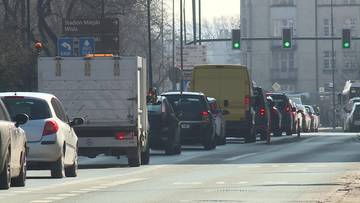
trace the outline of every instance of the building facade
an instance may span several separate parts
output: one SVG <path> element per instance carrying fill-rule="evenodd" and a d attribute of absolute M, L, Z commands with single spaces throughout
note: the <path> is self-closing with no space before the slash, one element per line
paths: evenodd
<path fill-rule="evenodd" d="M 360 0 L 245 0 L 241 0 L 241 34 L 243 38 L 249 38 L 242 41 L 242 48 L 241 61 L 248 66 L 251 71 L 253 79 L 259 84 L 270 90 L 272 85 L 276 83 L 280 84 L 282 91 L 305 92 L 316 95 L 325 91 L 331 91 L 332 85 L 332 64 L 334 64 L 335 74 L 335 85 L 336 91 L 342 90 L 346 80 L 360 79 L 360 58 L 359 54 L 360 48 L 360 44 L 357 39 L 353 39 L 351 43 L 351 48 L 343 50 L 341 37 L 343 28 L 351 28 L 351 34 L 353 38 L 359 37 Z M 286 49 L 282 48 L 282 41 L 274 38 L 281 37 L 283 28 L 292 28 L 293 32 L 293 37 L 304 37 L 308 39 L 293 40 L 291 49 Z M 331 18 L 331 7 L 333 10 L 333 23 L 334 37 L 338 37 L 334 41 L 334 63 L 332 63 L 332 40 L 323 38 L 330 38 L 332 33 Z"/>

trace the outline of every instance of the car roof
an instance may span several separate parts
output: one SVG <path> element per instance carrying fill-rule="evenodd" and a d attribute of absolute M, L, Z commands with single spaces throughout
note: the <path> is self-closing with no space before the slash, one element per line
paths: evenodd
<path fill-rule="evenodd" d="M 29 97 L 42 99 L 45 100 L 50 100 L 55 97 L 54 95 L 46 93 L 34 92 L 2 92 L 4 93 L 0 93 L 0 97 L 17 96 Z"/>
<path fill-rule="evenodd" d="M 193 95 L 204 96 L 204 94 L 200 92 L 182 92 L 183 95 Z M 162 93 L 161 96 L 172 95 L 179 95 L 182 93 L 180 92 L 165 92 L 167 93 Z"/>

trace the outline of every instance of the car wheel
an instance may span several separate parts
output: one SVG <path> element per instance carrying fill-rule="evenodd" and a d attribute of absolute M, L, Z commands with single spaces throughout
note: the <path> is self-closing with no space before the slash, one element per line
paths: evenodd
<path fill-rule="evenodd" d="M 260 133 L 260 139 L 261 141 L 265 141 L 267 138 L 267 132 L 268 131 L 264 130 Z"/>
<path fill-rule="evenodd" d="M 248 132 L 246 137 L 245 138 L 245 143 L 251 143 L 256 142 L 256 133 L 253 131 L 255 131 L 253 127 L 251 128 L 250 128 Z"/>
<path fill-rule="evenodd" d="M 9 189 L 10 187 L 11 178 L 11 174 L 10 157 L 11 157 L 10 154 L 9 149 L 7 152 L 6 159 L 4 165 L 4 166 L 0 175 L 0 189 Z"/>
<path fill-rule="evenodd" d="M 216 147 L 216 145 L 215 141 L 216 143 L 215 136 L 214 137 L 213 132 L 209 133 L 208 133 L 207 137 L 206 137 L 203 145 L 205 150 L 210 150 L 214 149 L 214 142 Z"/>
<path fill-rule="evenodd" d="M 78 165 L 78 156 L 77 151 L 76 149 L 75 154 L 74 161 L 72 165 L 68 167 L 65 168 L 65 176 L 68 177 L 77 177 Z"/>
<path fill-rule="evenodd" d="M 65 175 L 64 158 L 63 154 L 59 159 L 52 164 L 51 173 L 51 177 L 55 178 L 59 178 L 59 179 L 64 177 Z"/>
<path fill-rule="evenodd" d="M 150 150 L 149 145 L 147 145 L 145 151 L 143 152 L 141 152 L 141 164 L 144 165 L 148 165 L 150 162 Z"/>
<path fill-rule="evenodd" d="M 12 186 L 19 187 L 24 187 L 26 183 L 26 174 L 27 170 L 26 161 L 26 149 L 25 147 L 24 154 L 22 156 L 21 161 L 22 159 L 21 170 L 19 176 L 13 179 L 12 178 L 11 184 Z"/>
<path fill-rule="evenodd" d="M 288 136 L 291 136 L 292 134 L 292 130 L 290 129 L 289 128 L 286 132 L 287 137 Z"/>
<path fill-rule="evenodd" d="M 141 164 L 141 153 L 142 155 L 140 148 L 141 147 L 135 147 L 137 148 L 133 149 L 127 151 L 128 155 L 128 165 L 131 167 L 139 167 Z"/>
<path fill-rule="evenodd" d="M 170 137 L 168 140 L 168 142 L 166 146 L 165 147 L 165 154 L 168 155 L 172 155 L 176 154 L 177 148 L 178 150 L 179 142 L 177 140 L 177 134 L 174 134 L 176 135 Z"/>

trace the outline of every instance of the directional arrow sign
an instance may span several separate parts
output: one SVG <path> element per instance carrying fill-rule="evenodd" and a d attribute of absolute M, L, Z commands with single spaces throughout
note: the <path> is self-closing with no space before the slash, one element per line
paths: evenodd
<path fill-rule="evenodd" d="M 74 55 L 73 48 L 74 41 L 73 38 L 59 38 L 58 41 L 57 45 L 58 49 L 58 55 L 61 56 L 72 56 Z"/>
<path fill-rule="evenodd" d="M 80 56 L 85 56 L 83 55 L 91 54 L 95 53 L 95 39 L 93 38 L 87 37 L 83 37 L 79 39 L 79 50 Z"/>

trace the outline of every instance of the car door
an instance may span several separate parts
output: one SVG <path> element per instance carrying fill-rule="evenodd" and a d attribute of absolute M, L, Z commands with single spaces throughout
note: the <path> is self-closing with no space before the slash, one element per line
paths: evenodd
<path fill-rule="evenodd" d="M 54 98 L 52 98 L 51 103 L 52 105 L 59 122 L 59 132 L 64 139 L 65 145 L 66 143 L 65 150 L 65 161 L 64 159 L 65 164 L 72 164 L 74 159 L 75 147 L 76 146 L 74 142 L 73 134 L 67 117 L 63 107 L 62 106 L 58 99 Z"/>
<path fill-rule="evenodd" d="M 11 149 L 11 157 L 10 162 L 11 162 L 10 166 L 12 171 L 16 170 L 20 168 L 20 155 L 22 147 L 23 146 L 19 146 L 20 141 L 21 141 L 16 132 L 16 128 L 14 124 L 10 119 L 4 106 L 2 102 L 0 102 L 0 118 L 1 122 L 0 126 L 3 130 L 4 129 L 3 133 L 7 133 L 10 139 Z"/>

